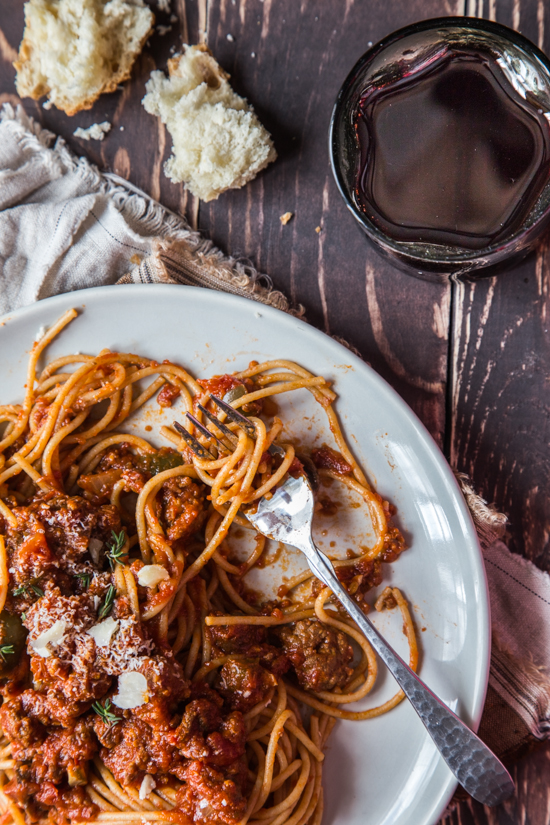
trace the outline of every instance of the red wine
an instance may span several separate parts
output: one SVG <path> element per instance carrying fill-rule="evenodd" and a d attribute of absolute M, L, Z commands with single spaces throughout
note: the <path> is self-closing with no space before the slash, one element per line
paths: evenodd
<path fill-rule="evenodd" d="M 414 241 L 475 250 L 494 245 L 511 236 L 522 224 L 539 197 L 550 172 L 550 125 L 540 110 L 516 91 L 496 64 L 489 61 L 482 52 L 463 50 L 447 53 L 427 67 L 397 81 L 364 93 L 360 100 L 355 123 L 361 158 L 355 193 L 358 206 L 384 233 L 398 241 Z"/>

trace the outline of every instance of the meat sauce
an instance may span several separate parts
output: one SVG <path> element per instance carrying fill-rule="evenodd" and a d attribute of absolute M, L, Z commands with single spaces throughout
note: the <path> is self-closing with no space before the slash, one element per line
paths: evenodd
<path fill-rule="evenodd" d="M 274 689 L 283 673 L 306 689 L 317 691 L 342 687 L 349 681 L 353 652 L 344 633 L 308 619 L 280 628 L 240 625 L 208 627 L 212 658 L 229 657 L 211 684 L 189 682 L 177 657 L 155 637 L 155 621 L 142 622 L 134 615 L 128 597 L 114 594 L 113 537 L 136 532 L 132 519 L 108 503 L 113 485 L 122 479 L 126 492 L 138 492 L 154 474 L 182 462 L 180 455 L 165 449 L 143 459 L 123 444 L 109 450 L 93 473 L 78 480 L 82 495 L 39 492 L 23 505 L 10 502 L 18 523 L 14 528 L 0 519 L 0 531 L 5 537 L 10 581 L 6 606 L 0 617 L 0 641 L 14 643 L 14 651 L 0 669 L 0 724 L 12 746 L 15 776 L 2 790 L 24 810 L 30 823 L 46 819 L 56 825 L 93 819 L 99 810 L 86 793 L 94 759 L 99 757 L 120 783 L 139 789 L 146 775 L 153 776 L 157 787 L 178 787 L 176 812 L 166 815 L 167 821 L 216 825 L 236 825 L 244 815 L 251 784 L 245 758 L 246 727 L 243 715 Z M 158 494 L 158 517 L 169 545 L 187 553 L 204 524 L 207 503 L 205 486 L 183 475 L 165 481 Z M 120 675 L 130 670 L 146 678 L 147 701 L 127 711 L 113 703 Z M 160 590 L 174 586 L 168 578 L 156 591 L 137 586 L 141 612 L 154 606 Z M 88 632 L 109 617 L 117 628 L 106 645 Z M 64 627 L 61 635 L 41 649 L 43 633 L 52 632 L 55 625 Z M 137 582 L 142 561 L 125 559 Z M 199 605 L 199 583 L 191 582 L 187 593 Z M 387 547 L 388 559 L 400 548 L 397 534 Z M 320 466 L 337 460 L 325 451 Z"/>

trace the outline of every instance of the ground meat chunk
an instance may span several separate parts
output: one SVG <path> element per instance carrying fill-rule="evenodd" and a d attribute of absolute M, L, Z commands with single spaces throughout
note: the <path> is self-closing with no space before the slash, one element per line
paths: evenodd
<path fill-rule="evenodd" d="M 260 626 L 234 624 L 208 627 L 208 631 L 215 653 L 219 655 L 228 654 L 243 654 L 252 659 L 258 659 L 261 665 L 276 676 L 284 674 L 289 669 L 289 662 L 282 650 L 268 642 L 268 635 L 266 629 Z"/>
<path fill-rule="evenodd" d="M 205 501 L 205 487 L 196 483 L 186 476 L 178 476 L 168 480 L 162 485 L 159 496 L 161 502 L 162 520 L 165 526 L 168 539 L 172 541 L 190 536 L 200 528 L 206 516 Z"/>
<path fill-rule="evenodd" d="M 267 643 L 267 633 L 264 627 L 257 625 L 234 624 L 232 625 L 215 625 L 208 628 L 208 632 L 213 647 L 222 654 L 246 654 L 252 657 L 260 657 Z"/>
<path fill-rule="evenodd" d="M 231 389 L 243 384 L 242 379 L 239 379 L 230 374 L 225 374 L 221 375 L 216 375 L 209 379 L 198 379 L 199 385 L 203 388 L 206 393 L 214 395 L 222 399 Z"/>
<path fill-rule="evenodd" d="M 264 699 L 270 689 L 276 686 L 277 682 L 275 677 L 261 666 L 258 661 L 229 659 L 221 669 L 218 690 L 227 701 L 231 708 L 245 713 Z"/>
<path fill-rule="evenodd" d="M 139 493 L 152 474 L 147 471 L 146 462 L 143 456 L 134 455 L 127 444 L 120 444 L 108 451 L 103 457 L 94 473 L 80 477 L 77 483 L 92 500 L 104 502 L 109 500 L 114 484 L 121 479 L 124 481 L 124 490 Z"/>
<path fill-rule="evenodd" d="M 178 793 L 177 806 L 197 825 L 235 825 L 242 819 L 246 810 L 246 800 L 243 796 L 242 788 L 246 777 L 246 765 L 243 760 L 238 760 L 223 772 L 200 761 L 192 761 L 186 766 L 185 777 L 186 783 Z"/>
<path fill-rule="evenodd" d="M 94 819 L 99 812 L 99 808 L 89 798 L 84 788 L 77 787 L 62 791 L 51 782 L 45 782 L 40 786 L 35 795 L 35 800 L 49 808 L 50 812 L 55 811 L 54 820 L 59 825 L 63 825 L 74 822 L 79 822 Z"/>
<path fill-rule="evenodd" d="M 68 586 L 67 574 L 72 575 L 81 568 L 82 564 L 90 561 L 89 548 L 90 539 L 96 539 L 103 543 L 112 540 L 112 531 L 120 532 L 121 524 L 117 509 L 109 505 L 98 506 L 79 496 L 69 496 L 59 493 L 38 493 L 27 506 L 13 509 L 18 522 L 16 527 L 7 526 L 6 535 L 6 546 L 9 558 L 11 593 L 7 603 L 8 608 L 26 609 L 33 599 L 29 588 L 39 586 L 44 589 L 43 581 L 60 584 L 65 590 Z M 26 590 L 27 594 L 21 593 L 14 599 L 13 591 Z"/>
<path fill-rule="evenodd" d="M 98 719 L 93 725 L 97 736 L 104 745 L 114 741 L 114 745 L 104 747 L 101 752 L 101 759 L 112 772 L 116 779 L 123 784 L 135 782 L 148 771 L 150 759 L 147 747 L 147 743 L 150 736 L 150 727 L 140 719 L 134 718 L 114 725 L 106 738 L 105 723 Z"/>
<path fill-rule="evenodd" d="M 40 757 L 35 757 L 32 766 L 33 780 L 39 783 L 46 781 L 61 783 L 66 779 L 71 786 L 85 785 L 87 781 L 87 764 L 99 749 L 93 732 L 91 719 L 82 717 L 69 727 L 56 730 L 51 733 L 44 742 L 41 749 Z"/>
<path fill-rule="evenodd" d="M 352 469 L 351 465 L 336 451 L 329 447 L 325 446 L 312 450 L 311 457 L 313 462 L 318 469 L 327 469 L 339 474 L 343 475 L 351 473 Z"/>
<path fill-rule="evenodd" d="M 22 697 L 18 696 L 4 702 L 0 710 L 0 726 L 5 734 L 12 743 L 12 755 L 14 759 L 24 762 L 31 760 L 39 749 L 47 735 L 47 731 L 37 719 L 27 715 L 24 709 Z"/>
<path fill-rule="evenodd" d="M 184 756 L 189 759 L 200 760 L 216 766 L 227 766 L 244 754 L 246 739 L 246 729 L 242 715 L 238 712 L 233 712 L 224 717 L 216 704 L 206 699 L 195 699 L 188 704 L 177 732 L 179 748 Z"/>
<path fill-rule="evenodd" d="M 345 685 L 353 671 L 349 665 L 353 658 L 353 650 L 344 633 L 314 620 L 300 620 L 292 626 L 286 626 L 277 629 L 277 634 L 282 642 L 283 648 L 295 671 L 301 687 L 315 691 L 327 691 Z"/>
<path fill-rule="evenodd" d="M 12 743 L 12 757 L 18 761 L 18 777 L 28 782 L 39 783 L 50 781 L 58 783 L 67 781 L 72 785 L 85 784 L 87 775 L 86 765 L 98 750 L 97 742 L 93 734 L 91 720 L 82 717 L 66 728 L 57 727 L 49 733 L 38 718 L 32 714 L 32 691 L 26 691 L 22 695 L 6 701 L 0 710 L 0 722 L 3 730 Z"/>
<path fill-rule="evenodd" d="M 13 590 L 21 589 L 30 582 L 35 583 L 47 575 L 53 574 L 58 564 L 52 549 L 49 545 L 46 538 L 45 527 L 32 510 L 26 507 L 16 507 L 13 511 L 18 523 L 16 528 L 8 526 L 5 535 L 5 542 L 11 569 L 10 582 Z"/>
<path fill-rule="evenodd" d="M 99 812 L 99 808 L 91 801 L 83 787 L 79 787 L 60 789 L 51 781 L 46 781 L 40 784 L 25 781 L 15 776 L 3 789 L 4 793 L 24 810 L 26 814 L 26 819 L 32 822 L 40 821 L 57 823 L 57 825 L 67 825 L 72 822 L 94 819 Z M 49 818 L 45 820 L 45 813 L 49 814 Z"/>
<path fill-rule="evenodd" d="M 157 402 L 160 407 L 171 407 L 175 399 L 179 397 L 181 393 L 180 388 L 169 383 L 166 383 L 159 392 L 157 398 Z"/>
<path fill-rule="evenodd" d="M 183 775 L 185 761 L 179 751 L 177 730 L 174 724 L 163 724 L 152 726 L 140 718 L 135 717 L 110 725 L 97 717 L 94 721 L 94 729 L 97 737 L 103 746 L 100 756 L 117 780 L 123 784 L 140 784 L 145 774 L 171 773 L 181 779 Z M 115 708 L 116 713 L 122 713 Z"/>
<path fill-rule="evenodd" d="M 166 651 L 163 656 L 143 657 L 136 668 L 147 678 L 148 700 L 145 704 L 134 709 L 133 713 L 137 715 L 153 727 L 170 724 L 179 703 L 188 698 L 190 693 L 189 682 L 185 679 L 181 665 L 174 659 L 170 651 Z"/>

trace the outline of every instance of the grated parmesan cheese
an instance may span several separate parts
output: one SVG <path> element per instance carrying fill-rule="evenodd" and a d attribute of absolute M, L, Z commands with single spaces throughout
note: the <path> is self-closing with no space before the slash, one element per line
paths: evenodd
<path fill-rule="evenodd" d="M 49 629 L 43 632 L 34 640 L 30 640 L 30 645 L 34 653 L 44 658 L 49 658 L 52 654 L 48 646 L 51 644 L 57 646 L 64 641 L 67 624 L 64 620 L 57 620 Z"/>
<path fill-rule="evenodd" d="M 156 783 L 154 779 L 151 775 L 147 774 L 144 777 L 140 787 L 139 794 L 139 799 L 142 800 L 146 799 L 152 791 L 156 787 Z"/>
<path fill-rule="evenodd" d="M 139 585 L 151 588 L 156 587 L 160 582 L 169 578 L 169 573 L 162 565 L 152 564 L 150 565 L 146 565 L 139 570 L 138 577 L 138 581 Z"/>
<path fill-rule="evenodd" d="M 119 622 L 111 617 L 93 626 L 86 631 L 87 635 L 92 637 L 98 647 L 104 647 L 109 645 L 111 639 L 119 627 Z"/>
<path fill-rule="evenodd" d="M 113 704 L 122 709 L 132 709 L 140 706 L 144 704 L 148 701 L 148 689 L 146 677 L 136 671 L 131 671 L 120 675 L 118 681 L 118 692 L 113 698 Z"/>

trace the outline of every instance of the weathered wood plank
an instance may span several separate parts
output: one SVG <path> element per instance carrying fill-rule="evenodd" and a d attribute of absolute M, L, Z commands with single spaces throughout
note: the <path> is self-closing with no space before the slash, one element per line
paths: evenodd
<path fill-rule="evenodd" d="M 454 296 L 452 394 L 453 400 L 450 438 L 451 464 L 471 475 L 477 490 L 510 516 L 508 543 L 513 550 L 526 556 L 544 569 L 550 569 L 548 481 L 550 469 L 550 390 L 547 378 L 550 351 L 548 329 L 550 265 L 547 243 L 512 271 L 496 278 L 457 288 Z M 460 804 L 451 815 L 443 820 L 444 825 L 516 825 L 548 825 L 550 821 L 550 786 L 548 782 L 550 750 L 548 746 L 520 762 L 513 771 L 518 791 L 513 799 L 492 811 L 474 802 Z M 543 0 L 490 0 L 481 0 L 478 9 L 470 13 L 491 18 L 518 30 L 542 48 L 549 47 L 548 7 Z"/>
<path fill-rule="evenodd" d="M 418 19 L 456 12 L 463 4 L 436 0 L 409 3 L 348 1 L 344 4 L 325 4 L 242 0 L 237 4 L 229 0 L 209 3 L 207 43 L 230 74 L 236 90 L 251 100 L 264 124 L 272 132 L 280 159 L 243 190 L 227 193 L 214 203 L 200 206 L 200 225 L 218 245 L 250 260 L 262 271 L 268 272 L 278 286 L 307 308 L 308 318 L 326 332 L 347 339 L 395 387 L 421 417 L 438 441 L 443 443 L 447 359 L 448 287 L 422 283 L 396 271 L 373 251 L 345 207 L 334 183 L 328 157 L 328 131 L 331 111 L 338 89 L 353 65 L 370 44 L 396 28 Z M 284 227 L 278 218 L 289 210 L 295 217 Z"/>
<path fill-rule="evenodd" d="M 550 267 L 548 247 L 544 246 L 511 273 L 461 288 L 457 291 L 455 318 L 456 345 L 455 349 L 453 423 L 451 462 L 471 476 L 477 488 L 487 500 L 496 502 L 510 517 L 509 542 L 511 549 L 524 554 L 543 569 L 550 569 L 550 509 L 548 505 L 550 421 L 550 388 L 547 380 L 550 345 L 548 330 Z"/>

